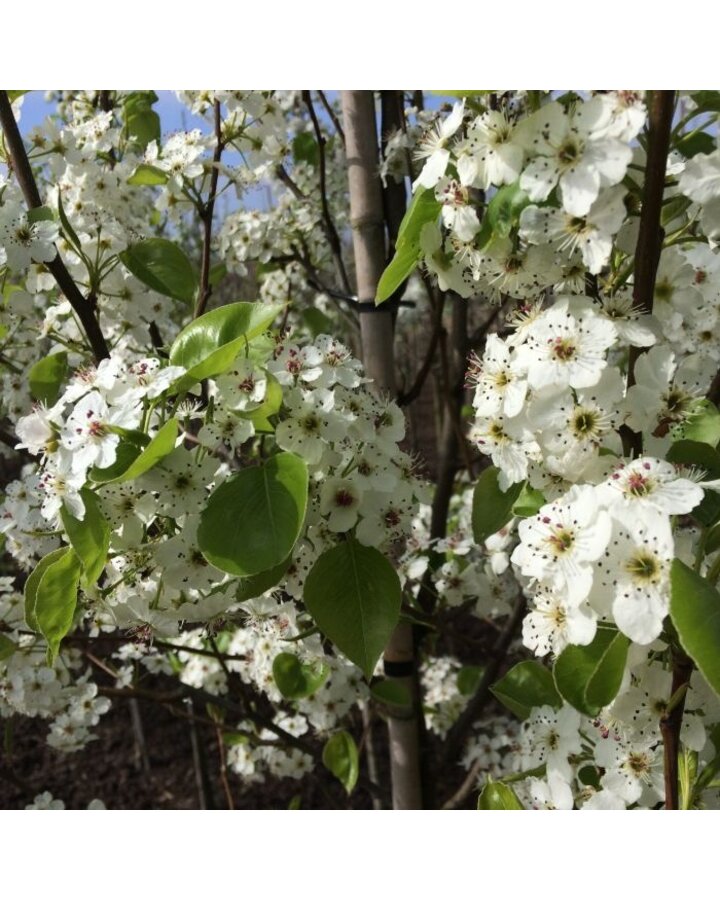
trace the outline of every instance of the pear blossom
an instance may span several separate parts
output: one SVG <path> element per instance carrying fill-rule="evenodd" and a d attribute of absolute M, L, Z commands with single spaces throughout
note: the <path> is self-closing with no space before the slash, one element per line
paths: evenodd
<path fill-rule="evenodd" d="M 518 527 L 520 542 L 513 552 L 511 560 L 525 576 L 551 584 L 556 589 L 565 592 L 571 602 L 579 602 L 586 598 L 592 585 L 593 575 L 593 564 L 604 552 L 610 538 L 611 523 L 607 512 L 601 508 L 591 486 L 575 486 L 562 499 L 543 506 L 535 516 L 522 520 Z"/>
<path fill-rule="evenodd" d="M 583 646 L 592 642 L 596 632 L 596 613 L 584 602 L 574 603 L 564 592 L 546 584 L 540 584 L 533 591 L 531 600 L 532 608 L 524 620 L 522 633 L 524 645 L 534 652 L 536 656 L 558 655 L 570 644 Z"/>
<path fill-rule="evenodd" d="M 545 200 L 558 183 L 563 207 L 570 215 L 582 217 L 588 214 L 602 187 L 617 185 L 622 181 L 632 157 L 630 146 L 607 132 L 613 116 L 610 109 L 600 98 L 596 97 L 586 102 L 576 104 L 567 111 L 557 102 L 550 103 L 533 115 L 534 131 L 528 131 L 525 141 L 527 152 L 534 155 L 521 174 L 520 185 L 534 202 Z"/>
<path fill-rule="evenodd" d="M 462 124 L 464 113 L 464 101 L 455 104 L 449 116 L 439 119 L 433 129 L 423 136 L 418 149 L 415 154 L 416 159 L 425 161 L 419 175 L 412 186 L 414 191 L 419 186 L 431 190 L 444 175 L 450 159 L 450 153 L 448 145 Z"/>

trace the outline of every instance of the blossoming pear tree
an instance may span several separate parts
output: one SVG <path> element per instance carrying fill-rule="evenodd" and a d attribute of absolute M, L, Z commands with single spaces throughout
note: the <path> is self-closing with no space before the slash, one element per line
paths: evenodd
<path fill-rule="evenodd" d="M 248 786 L 275 779 L 299 802 L 307 779 L 330 779 L 336 800 L 351 806 L 607 809 L 716 807 L 720 782 L 720 374 L 720 152 L 717 148 L 718 91 L 460 92 L 449 102 L 420 92 L 192 91 L 177 96 L 203 127 L 164 135 L 152 90 L 54 93 L 54 116 L 22 134 L 23 91 L 1 91 L 0 286 L 4 493 L 0 519 L 7 560 L 0 586 L 0 716 L 46 719 L 48 743 L 59 752 L 88 752 L 113 703 L 170 702 L 214 733 L 225 806 Z M 435 421 L 418 413 L 435 385 Z M 33 809 L 57 803 L 39 783 Z M 271 200 L 253 207 L 250 197 L 264 190 Z"/>

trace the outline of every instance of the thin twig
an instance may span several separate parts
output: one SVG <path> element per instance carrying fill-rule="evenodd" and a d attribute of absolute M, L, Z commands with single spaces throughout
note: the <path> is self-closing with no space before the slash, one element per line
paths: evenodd
<path fill-rule="evenodd" d="M 413 402 L 420 394 L 433 365 L 443 326 L 442 321 L 446 295 L 443 291 L 436 305 L 431 335 L 423 361 L 412 385 L 407 391 L 400 394 L 397 401 L 400 406 L 406 406 Z"/>
<path fill-rule="evenodd" d="M 7 91 L 0 91 L 0 123 L 5 136 L 6 145 L 10 163 L 29 209 L 40 208 L 43 204 L 11 105 Z M 97 361 L 109 357 L 109 349 L 90 301 L 83 295 L 67 269 L 58 252 L 54 259 L 46 264 L 62 293 L 67 299 L 77 315 L 84 330 Z"/>
<path fill-rule="evenodd" d="M 219 175 L 219 166 L 224 146 L 222 135 L 222 123 L 220 101 L 214 100 L 215 143 L 208 198 L 207 202 L 203 205 L 200 211 L 200 216 L 203 226 L 203 243 L 200 280 L 197 302 L 194 314 L 195 319 L 205 312 L 212 290 L 210 282 L 210 262 L 213 219 Z"/>
<path fill-rule="evenodd" d="M 504 661 L 511 643 L 515 636 L 526 609 L 526 601 L 524 596 L 520 593 L 513 610 L 496 640 L 491 656 L 486 665 L 480 682 L 474 694 L 461 714 L 449 731 L 444 749 L 444 760 L 449 763 L 455 758 L 467 735 L 491 698 L 490 688 L 494 682 Z"/>
<path fill-rule="evenodd" d="M 344 147 L 345 145 L 345 134 L 339 119 L 335 111 L 322 90 L 318 90 L 317 93 L 321 102 L 329 116 Z"/>
<path fill-rule="evenodd" d="M 460 806 L 471 791 L 476 788 L 479 775 L 483 768 L 487 763 L 486 758 L 482 756 L 475 761 L 461 785 L 455 792 L 443 805 L 442 810 L 455 809 Z"/>
<path fill-rule="evenodd" d="M 320 195 L 324 229 L 336 266 L 339 279 L 345 292 L 350 294 L 352 290 L 343 259 L 341 242 L 330 211 L 327 193 L 327 182 L 325 149 L 326 141 L 315 111 L 310 91 L 303 91 L 302 95 L 309 112 L 312 122 L 319 151 L 318 163 L 319 167 Z"/>

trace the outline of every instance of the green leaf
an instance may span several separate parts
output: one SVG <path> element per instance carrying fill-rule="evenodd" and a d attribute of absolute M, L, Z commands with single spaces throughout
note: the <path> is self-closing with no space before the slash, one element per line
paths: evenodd
<path fill-rule="evenodd" d="M 289 452 L 281 452 L 259 465 L 245 469 L 221 484 L 211 495 L 202 512 L 197 534 L 200 550 L 209 562 L 228 573 L 243 576 L 254 575 L 277 567 L 289 557 L 303 525 L 307 501 L 308 485 L 308 468 L 302 459 Z"/>
<path fill-rule="evenodd" d="M 171 241 L 158 237 L 146 239 L 130 246 L 118 255 L 128 270 L 146 285 L 156 292 L 187 303 L 192 303 L 198 286 L 196 273 L 192 263 L 181 248 Z"/>
<path fill-rule="evenodd" d="M 91 490 L 83 489 L 81 494 L 85 507 L 85 515 L 82 521 L 75 518 L 64 506 L 61 511 L 63 525 L 73 548 L 83 565 L 83 586 L 87 588 L 95 584 L 103 571 L 107 558 L 110 540 L 110 526 L 101 511 L 97 496 Z"/>
<path fill-rule="evenodd" d="M 182 391 L 196 382 L 221 374 L 228 370 L 240 352 L 244 350 L 253 338 L 263 333 L 284 308 L 282 304 L 270 304 L 238 302 L 215 309 L 196 319 L 182 330 L 171 347 L 169 358 L 170 364 L 185 367 L 188 371 L 176 384 L 177 391 Z"/>
<path fill-rule="evenodd" d="M 301 315 L 302 320 L 309 330 L 313 338 L 321 334 L 332 334 L 335 327 L 330 317 L 315 307 L 309 307 L 302 310 Z"/>
<path fill-rule="evenodd" d="M 239 579 L 238 586 L 235 595 L 236 602 L 243 602 L 250 599 L 254 599 L 260 596 L 271 588 L 276 586 L 283 578 L 290 566 L 291 560 L 292 559 L 288 558 L 278 565 L 264 572 L 255 575 Z"/>
<path fill-rule="evenodd" d="M 298 700 L 312 695 L 324 684 L 330 673 L 329 667 L 324 663 L 320 661 L 311 664 L 301 662 L 295 655 L 284 652 L 275 657 L 272 668 L 274 681 L 283 697 L 290 700 Z"/>
<path fill-rule="evenodd" d="M 31 92 L 28 90 L 9 90 L 5 93 L 7 93 L 9 100 L 11 104 L 16 100 L 22 96 Z"/>
<path fill-rule="evenodd" d="M 476 543 L 481 544 L 490 536 L 505 526 L 512 517 L 513 506 L 521 495 L 525 482 L 513 484 L 505 493 L 500 488 L 498 482 L 499 471 L 497 467 L 491 466 L 483 471 L 475 487 L 473 495 L 472 520 L 473 533 Z"/>
<path fill-rule="evenodd" d="M 75 231 L 66 215 L 63 204 L 62 197 L 62 192 L 58 189 L 58 213 L 62 228 L 67 238 L 77 251 L 81 251 L 82 247 L 80 239 Z"/>
<path fill-rule="evenodd" d="M 293 156 L 296 161 L 304 162 L 316 167 L 319 161 L 319 149 L 318 144 L 314 136 L 309 132 L 300 132 L 293 140 L 292 144 L 293 152 Z"/>
<path fill-rule="evenodd" d="M 370 687 L 370 693 L 375 700 L 389 707 L 406 708 L 412 707 L 412 697 L 407 685 L 396 680 L 386 679 L 375 681 Z"/>
<path fill-rule="evenodd" d="M 488 204 L 483 220 L 481 229 L 476 238 L 476 243 L 479 247 L 483 247 L 493 239 L 507 237 L 514 226 L 518 224 L 520 213 L 530 203 L 530 199 L 520 187 L 519 180 L 513 184 L 501 186 Z"/>
<path fill-rule="evenodd" d="M 120 444 L 118 448 L 118 458 L 113 465 L 104 469 L 93 468 L 90 473 L 92 480 L 101 483 L 111 483 L 131 481 L 153 468 L 161 459 L 170 454 L 175 447 L 178 428 L 178 423 L 176 419 L 169 419 L 159 430 L 143 450 L 133 444 Z"/>
<path fill-rule="evenodd" d="M 704 131 L 694 131 L 690 133 L 682 136 L 675 145 L 675 149 L 687 158 L 691 158 L 699 153 L 710 154 L 716 149 L 716 142 L 712 135 Z"/>
<path fill-rule="evenodd" d="M 612 628 L 599 627 L 592 643 L 586 646 L 568 646 L 556 660 L 553 672 L 556 686 L 561 696 L 576 709 L 588 716 L 594 716 L 614 699 L 620 687 L 625 666 L 629 641 L 626 636 Z"/>
<path fill-rule="evenodd" d="M 12 656 L 18 646 L 8 637 L 4 634 L 0 633 L 0 662 L 4 661 Z"/>
<path fill-rule="evenodd" d="M 692 92 L 690 96 L 699 108 L 697 111 L 720 112 L 720 91 L 710 90 L 704 90 L 700 91 Z"/>
<path fill-rule="evenodd" d="M 710 444 L 715 448 L 720 441 L 720 412 L 713 402 L 703 398 L 693 406 L 693 413 L 691 417 L 685 424 L 678 426 L 672 430 L 673 437 Z"/>
<path fill-rule="evenodd" d="M 401 603 L 401 587 L 399 578 L 393 566 L 376 548 L 363 546 L 352 537 L 327 551 L 318 558 L 306 579 L 304 591 L 305 605 L 320 629 L 336 646 L 370 678 L 378 659 L 399 619 Z"/>
<path fill-rule="evenodd" d="M 330 771 L 344 786 L 348 794 L 351 794 L 357 782 L 359 774 L 359 754 L 353 737 L 347 731 L 341 731 L 331 736 L 324 747 L 322 757 L 323 763 Z"/>
<path fill-rule="evenodd" d="M 437 220 L 442 204 L 436 200 L 433 190 L 419 188 L 415 193 L 400 225 L 397 238 L 394 257 L 383 273 L 379 281 L 375 301 L 377 305 L 385 302 L 410 275 L 414 271 L 421 256 L 420 236 L 424 225 Z"/>
<path fill-rule="evenodd" d="M 140 454 L 142 449 L 141 447 L 128 441 L 121 441 L 116 450 L 116 458 L 113 464 L 107 467 L 101 468 L 93 466 L 89 473 L 91 480 L 97 483 L 108 483 L 123 475 Z"/>
<path fill-rule="evenodd" d="M 35 611 L 38 587 L 41 579 L 48 567 L 66 554 L 69 548 L 64 546 L 48 554 L 40 560 L 31 574 L 27 578 L 24 589 L 25 611 L 25 620 L 29 628 L 34 631 L 39 632 L 40 628 L 36 616 Z"/>
<path fill-rule="evenodd" d="M 166 184 L 169 179 L 168 173 L 152 165 L 141 163 L 135 169 L 126 182 L 131 185 L 161 185 Z"/>
<path fill-rule="evenodd" d="M 524 809 L 513 790 L 509 787 L 501 782 L 497 782 L 488 780 L 479 797 L 477 808 L 479 810 L 520 810 Z"/>
<path fill-rule="evenodd" d="M 82 565 L 79 558 L 71 548 L 66 548 L 62 555 L 47 566 L 40 579 L 36 592 L 34 613 L 40 630 L 47 640 L 50 662 L 56 657 L 61 641 L 71 629 L 76 608 L 79 582 L 82 571 Z"/>
<path fill-rule="evenodd" d="M 536 514 L 542 506 L 546 504 L 546 499 L 542 492 L 533 488 L 525 482 L 519 496 L 512 509 L 513 516 L 523 518 L 527 518 Z"/>
<path fill-rule="evenodd" d="M 56 402 L 60 394 L 62 385 L 68 373 L 68 355 L 66 351 L 61 351 L 44 357 L 37 361 L 30 369 L 28 375 L 30 392 L 34 399 L 50 406 Z"/>
<path fill-rule="evenodd" d="M 712 478 L 720 478 L 720 453 L 707 443 L 694 440 L 680 440 L 671 445 L 666 457 L 669 462 L 695 467 L 704 471 Z M 713 491 L 707 490 L 700 504 L 692 510 L 691 514 L 702 524 L 706 526 L 713 524 L 720 516 L 720 495 Z"/>
<path fill-rule="evenodd" d="M 720 522 L 718 522 L 709 529 L 705 537 L 704 548 L 705 556 L 713 553 L 720 548 Z"/>
<path fill-rule="evenodd" d="M 160 119 L 157 113 L 152 109 L 152 105 L 157 102 L 158 98 L 154 91 L 136 91 L 127 95 L 123 102 L 123 116 L 125 128 L 125 135 L 128 140 L 134 139 L 133 142 L 143 149 L 153 140 L 159 143 L 161 136 Z"/>
<path fill-rule="evenodd" d="M 681 645 L 716 694 L 720 695 L 720 593 L 702 577 L 678 559 L 674 559 L 671 570 L 671 588 L 670 617 L 677 631 Z"/>
<path fill-rule="evenodd" d="M 27 218 L 29 223 L 35 223 L 41 221 L 54 221 L 53 211 L 48 206 L 41 206 L 27 210 Z"/>
<path fill-rule="evenodd" d="M 497 682 L 490 689 L 495 697 L 522 720 L 527 718 L 533 708 L 548 705 L 556 709 L 562 707 L 562 699 L 556 689 L 551 672 L 537 661 L 530 660 L 521 662 L 513 667 Z"/>
<path fill-rule="evenodd" d="M 457 686 L 460 693 L 465 696 L 469 696 L 475 693 L 479 685 L 485 670 L 483 666 L 469 665 L 461 668 L 457 674 Z"/>
<path fill-rule="evenodd" d="M 209 285 L 214 288 L 218 286 L 227 275 L 228 270 L 227 266 L 224 262 L 220 262 L 213 265 L 210 270 L 209 277 Z"/>

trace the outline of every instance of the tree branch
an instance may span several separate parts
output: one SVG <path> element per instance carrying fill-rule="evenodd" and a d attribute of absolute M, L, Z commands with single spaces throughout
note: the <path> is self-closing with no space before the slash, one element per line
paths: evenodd
<path fill-rule="evenodd" d="M 344 147 L 345 145 L 345 136 L 343 128 L 335 111 L 322 90 L 318 90 L 317 93 L 321 102 L 329 116 Z"/>
<path fill-rule="evenodd" d="M 210 282 L 210 262 L 213 220 L 219 175 L 219 166 L 224 146 L 222 135 L 221 107 L 219 101 L 215 100 L 214 105 L 215 146 L 210 181 L 208 199 L 200 211 L 200 216 L 203 226 L 203 243 L 200 280 L 194 318 L 198 317 L 205 312 L 212 290 Z"/>
<path fill-rule="evenodd" d="M 665 799 L 665 810 L 679 810 L 679 799 L 678 758 L 680 746 L 680 733 L 682 724 L 686 695 L 693 669 L 693 663 L 681 650 L 672 649 L 672 681 L 670 698 L 673 702 L 672 708 L 660 721 L 660 728 L 663 740 Z"/>
<path fill-rule="evenodd" d="M 661 215 L 675 96 L 675 91 L 652 91 L 649 100 L 647 139 L 647 155 L 638 236 L 634 257 L 634 302 L 639 311 L 648 314 L 652 312 L 656 276 L 664 234 L 661 227 Z M 642 436 L 623 425 L 621 432 L 625 455 L 638 456 L 642 454 Z M 630 347 L 626 387 L 631 387 L 635 382 L 634 370 L 636 361 L 645 348 Z"/>
<path fill-rule="evenodd" d="M 319 172 L 321 204 L 324 229 L 336 266 L 341 284 L 346 293 L 351 294 L 351 287 L 343 259 L 340 239 L 330 212 L 327 194 L 327 181 L 325 148 L 326 140 L 322 132 L 313 104 L 310 91 L 303 91 L 302 96 L 310 114 L 319 150 Z"/>
<path fill-rule="evenodd" d="M 43 204 L 12 108 L 7 91 L 0 91 L 0 121 L 5 137 L 10 164 L 19 184 L 29 210 L 40 208 Z M 52 261 L 46 264 L 62 293 L 67 298 L 80 321 L 97 361 L 109 357 L 109 349 L 90 301 L 82 294 L 58 253 Z"/>
<path fill-rule="evenodd" d="M 520 593 L 513 610 L 497 638 L 490 657 L 485 668 L 478 688 L 457 720 L 449 731 L 444 750 L 444 759 L 447 764 L 455 758 L 472 726 L 481 714 L 491 697 L 490 689 L 496 678 L 522 620 L 526 607 L 525 597 Z"/>

